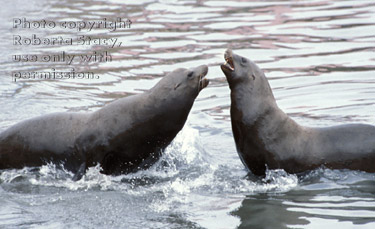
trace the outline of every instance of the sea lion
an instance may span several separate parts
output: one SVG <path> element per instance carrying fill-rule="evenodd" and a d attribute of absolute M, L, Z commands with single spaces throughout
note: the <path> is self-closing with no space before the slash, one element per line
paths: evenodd
<path fill-rule="evenodd" d="M 209 68 L 203 65 L 193 69 L 178 69 L 166 75 L 151 89 L 143 93 L 119 99 L 107 105 L 95 112 L 87 114 L 73 113 L 56 113 L 35 118 L 24 121 L 6 130 L 0 134 L 0 169 L 4 169 L 40 166 L 49 162 L 62 165 L 67 169 L 75 173 L 74 181 L 80 179 L 88 167 L 101 164 L 103 174 L 118 174 L 132 172 L 150 167 L 159 157 L 162 151 L 174 138 L 183 127 L 193 104 L 200 91 L 208 85 L 209 80 L 205 78 Z"/>
<path fill-rule="evenodd" d="M 333 169 L 345 169 L 360 170 L 368 172 L 375 172 L 375 127 L 371 125 L 359 124 L 352 124 L 321 128 L 312 128 L 300 126 L 278 107 L 267 79 L 260 68 L 247 58 L 234 54 L 231 50 L 227 50 L 224 55 L 225 63 L 220 66 L 226 77 L 231 91 L 231 110 L 230 108 L 232 130 L 238 153 L 244 165 L 255 175 L 264 175 L 267 167 L 271 169 L 283 169 L 289 173 L 301 173 L 322 166 Z"/>

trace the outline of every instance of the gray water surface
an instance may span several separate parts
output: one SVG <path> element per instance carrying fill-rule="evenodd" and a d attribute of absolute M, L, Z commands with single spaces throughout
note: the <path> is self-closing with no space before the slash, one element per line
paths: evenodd
<path fill-rule="evenodd" d="M 102 0 L 93 1 L 49 0 L 3 0 L 1 4 L 0 41 L 0 131 L 25 119 L 53 112 L 88 112 L 97 110 L 113 100 L 149 89 L 166 73 L 180 67 L 191 67 L 208 64 L 210 84 L 198 97 L 184 128 L 165 152 L 160 161 L 149 170 L 121 176 L 108 176 L 101 174 L 99 168 L 91 168 L 81 181 L 71 182 L 72 174 L 57 168 L 53 165 L 0 172 L 0 228 L 262 228 L 375 228 L 375 174 L 356 171 L 320 169 L 298 176 L 279 170 L 268 171 L 264 179 L 248 175 L 236 152 L 231 129 L 229 110 L 230 105 L 229 88 L 220 67 L 225 49 L 230 48 L 256 62 L 266 73 L 280 108 L 301 125 L 322 127 L 353 122 L 375 124 L 375 2 L 370 0 L 356 1 L 323 0 L 299 1 L 212 1 L 206 0 L 188 1 L 140 0 L 136 1 Z M 12 18 L 37 19 L 57 21 L 90 21 L 105 18 L 114 20 L 118 17 L 132 19 L 131 28 L 110 32 L 104 29 L 78 33 L 74 30 L 60 29 L 30 30 L 12 29 Z M 102 38 L 118 38 L 122 43 L 121 47 L 89 46 L 13 46 L 12 41 L 13 34 L 47 36 L 65 36 L 90 35 Z M 107 51 L 113 56 L 112 62 L 90 62 L 74 61 L 70 66 L 63 63 L 19 63 L 12 61 L 12 55 L 31 53 L 40 55 L 63 52 L 78 54 Z M 12 80 L 13 71 L 47 71 L 54 69 L 67 70 L 72 67 L 79 71 L 89 71 L 99 75 L 99 79 L 69 79 L 62 80 L 26 79 Z"/>

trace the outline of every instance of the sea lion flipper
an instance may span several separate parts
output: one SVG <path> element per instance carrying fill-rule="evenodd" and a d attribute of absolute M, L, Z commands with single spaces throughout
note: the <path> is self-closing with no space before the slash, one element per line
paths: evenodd
<path fill-rule="evenodd" d="M 82 178 L 86 171 L 86 162 L 83 162 L 80 166 L 78 170 L 75 174 L 72 179 L 73 181 L 77 181 L 81 179 Z"/>

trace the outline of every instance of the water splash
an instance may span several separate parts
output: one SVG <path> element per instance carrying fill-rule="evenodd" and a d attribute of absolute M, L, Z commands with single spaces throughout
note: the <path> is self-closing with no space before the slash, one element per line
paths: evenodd
<path fill-rule="evenodd" d="M 265 178 L 260 180 L 254 181 L 246 178 L 246 172 L 243 168 L 235 169 L 227 165 L 210 163 L 209 156 L 205 151 L 200 141 L 199 131 L 187 125 L 176 137 L 174 141 L 167 147 L 160 160 L 148 170 L 141 170 L 135 173 L 117 176 L 110 176 L 100 173 L 100 166 L 93 167 L 89 168 L 81 180 L 77 181 L 72 181 L 73 173 L 53 164 L 44 165 L 38 168 L 26 168 L 18 170 L 11 170 L 3 171 L 0 176 L 1 183 L 6 183 L 25 182 L 30 185 L 63 188 L 74 191 L 79 190 L 130 190 L 134 191 L 148 188 L 154 191 L 157 190 L 163 192 L 165 197 L 170 197 L 171 193 L 186 195 L 192 191 L 197 192 L 207 192 L 213 194 L 217 194 L 222 192 L 235 194 L 242 193 L 253 193 L 273 191 L 286 191 L 297 186 L 298 180 L 296 176 L 288 174 L 282 170 L 268 170 Z"/>

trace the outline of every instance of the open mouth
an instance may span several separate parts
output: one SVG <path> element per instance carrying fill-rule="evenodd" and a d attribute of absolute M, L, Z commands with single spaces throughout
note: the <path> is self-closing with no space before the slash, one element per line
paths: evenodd
<path fill-rule="evenodd" d="M 224 55 L 225 63 L 221 65 L 221 68 L 224 73 L 230 73 L 234 71 L 235 70 L 234 67 L 233 58 L 231 50 L 227 50 Z"/>
<path fill-rule="evenodd" d="M 210 81 L 206 78 L 205 77 L 207 73 L 207 71 L 206 71 L 200 75 L 199 76 L 199 91 L 200 91 L 204 88 L 208 86 L 209 82 Z"/>

